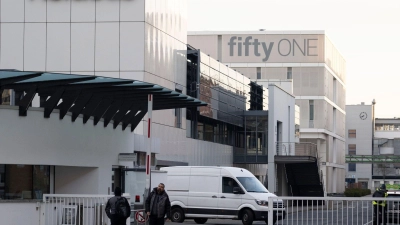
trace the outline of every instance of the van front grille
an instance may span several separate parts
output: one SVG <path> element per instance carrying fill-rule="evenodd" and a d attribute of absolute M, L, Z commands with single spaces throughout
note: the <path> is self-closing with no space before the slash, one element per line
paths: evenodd
<path fill-rule="evenodd" d="M 273 208 L 284 208 L 284 203 L 282 202 L 274 202 L 273 204 Z"/>

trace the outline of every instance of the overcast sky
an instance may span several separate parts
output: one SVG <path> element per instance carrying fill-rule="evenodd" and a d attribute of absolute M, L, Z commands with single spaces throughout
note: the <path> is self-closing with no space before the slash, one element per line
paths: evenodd
<path fill-rule="evenodd" d="M 372 99 L 376 99 L 376 117 L 400 117 L 400 71 L 400 40 L 400 0 L 382 0 L 376 1 L 366 0 L 244 0 L 188 0 L 188 31 L 195 31 L 213 30 L 234 31 L 268 29 L 269 30 L 325 30 L 330 39 L 346 60 L 347 68 L 347 95 L 347 104 L 359 104 L 363 102 L 371 105 Z"/>

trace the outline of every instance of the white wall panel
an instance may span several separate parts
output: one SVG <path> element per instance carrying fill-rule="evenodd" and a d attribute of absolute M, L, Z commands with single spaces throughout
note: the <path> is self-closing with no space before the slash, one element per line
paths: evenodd
<path fill-rule="evenodd" d="M 86 167 L 56 166 L 55 169 L 55 194 L 92 194 L 94 190 L 98 190 L 99 176 L 99 172 L 98 168 Z M 109 179 L 111 185 L 111 175 L 110 177 L 106 177 L 100 178 L 105 180 Z"/>
<path fill-rule="evenodd" d="M 71 21 L 74 22 L 94 22 L 95 20 L 95 9 L 96 1 L 72 1 L 71 4 Z"/>
<path fill-rule="evenodd" d="M 46 51 L 46 23 L 25 23 L 25 30 L 24 49 L 25 47 L 24 56 L 24 70 L 33 71 L 37 70 L 40 71 L 45 71 Z"/>
<path fill-rule="evenodd" d="M 15 224 L 34 225 L 38 225 L 40 221 L 40 210 L 37 210 L 37 203 L 35 202 L 20 202 L 16 203 L 1 203 L 0 206 L 0 216 L 2 219 L 2 224 Z M 23 216 L 19 213 L 9 213 L 12 212 L 23 212 Z"/>
<path fill-rule="evenodd" d="M 127 79 L 143 81 L 144 79 L 144 72 L 120 72 L 120 78 L 123 79 Z"/>
<path fill-rule="evenodd" d="M 71 18 L 70 16 L 71 14 L 70 7 L 71 9 L 71 2 L 74 2 L 70 0 L 68 1 L 46 1 L 47 3 L 47 22 L 70 22 Z"/>
<path fill-rule="evenodd" d="M 71 26 L 71 71 L 94 71 L 94 64 L 95 32 L 95 23 L 72 23 Z"/>
<path fill-rule="evenodd" d="M 122 22 L 120 25 L 120 35 L 121 33 L 120 42 L 120 68 L 122 71 L 127 70 L 135 70 L 144 71 L 144 42 L 145 44 L 144 23 L 142 22 Z"/>
<path fill-rule="evenodd" d="M 120 1 L 121 6 L 120 9 L 120 20 L 123 21 L 144 21 L 145 19 L 145 0 L 135 0 L 133 1 Z"/>
<path fill-rule="evenodd" d="M 145 4 L 146 13 L 145 18 L 147 23 L 166 33 L 180 41 L 187 44 L 187 0 L 148 0 Z"/>
<path fill-rule="evenodd" d="M 25 1 L 25 22 L 46 22 L 46 6 L 47 2 L 45 1 L 35 1 L 27 0 L 29 1 Z"/>
<path fill-rule="evenodd" d="M 110 125 L 105 129 L 101 123 L 94 127 L 92 120 L 83 125 L 81 116 L 75 122 L 71 122 L 69 113 L 62 121 L 58 117 L 58 110 L 54 111 L 49 119 L 43 118 L 43 109 L 29 109 L 27 117 L 22 117 L 18 116 L 18 107 L 8 107 L 2 106 L 0 109 L 0 116 L 3 122 L 0 128 L 0 141 L 2 144 L 2 153 L 8 157 L 0 157 L 0 164 L 29 164 L 83 167 L 96 167 L 96 172 L 88 168 L 89 173 L 80 173 L 79 182 L 73 182 L 73 185 L 81 185 L 81 189 L 69 190 L 71 192 L 86 194 L 107 194 L 107 189 L 111 184 L 111 171 L 112 165 L 120 165 L 118 158 L 118 153 L 126 153 L 133 152 L 134 142 L 134 134 L 128 130 L 122 131 L 120 126 L 115 129 Z M 24 137 L 25 142 L 19 141 L 19 137 Z M 97 182 L 87 182 L 88 180 Z M 56 192 L 59 193 L 56 187 Z"/>
<path fill-rule="evenodd" d="M 23 30 L 24 28 L 23 23 L 2 23 L 1 26 L 1 64 L 0 69 L 14 69 L 23 70 Z"/>
<path fill-rule="evenodd" d="M 25 18 L 24 12 L 25 4 L 25 0 L 1 0 L 1 5 L 0 9 L 1 15 L 1 22 L 24 22 L 24 16 Z"/>
<path fill-rule="evenodd" d="M 70 23 L 48 23 L 47 26 L 47 65 L 46 71 L 70 71 Z"/>
<path fill-rule="evenodd" d="M 119 17 L 120 3 L 122 1 L 112 1 L 106 0 L 108 1 L 96 1 L 96 21 L 99 22 L 114 22 L 119 21 Z"/>
<path fill-rule="evenodd" d="M 89 72 L 85 71 L 71 71 L 71 74 L 84 75 L 95 75 L 95 72 L 93 71 Z"/>
<path fill-rule="evenodd" d="M 96 32 L 95 65 L 96 71 L 119 71 L 119 23 L 96 23 Z"/>
<path fill-rule="evenodd" d="M 160 153 L 156 156 L 158 160 L 163 160 L 185 162 L 192 166 L 232 166 L 232 147 L 225 145 L 188 138 L 186 138 L 186 131 L 182 129 L 178 129 L 173 127 L 164 126 L 159 124 L 153 124 L 153 137 L 160 138 L 162 148 L 160 149 Z"/>
<path fill-rule="evenodd" d="M 120 78 L 119 73 L 120 72 L 98 72 L 97 70 L 96 75 L 97 76 L 101 76 L 115 78 Z"/>
<path fill-rule="evenodd" d="M 146 24 L 145 30 L 146 34 L 145 39 L 145 70 L 151 74 L 155 76 L 161 77 L 165 80 L 156 81 L 157 84 L 164 85 L 161 82 L 171 81 L 172 82 L 178 83 L 185 87 L 186 85 L 186 45 L 183 43 L 168 35 L 162 31 L 150 25 Z"/>

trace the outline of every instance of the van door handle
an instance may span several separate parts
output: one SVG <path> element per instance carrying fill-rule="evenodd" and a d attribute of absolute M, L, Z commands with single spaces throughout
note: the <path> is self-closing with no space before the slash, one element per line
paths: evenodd
<path fill-rule="evenodd" d="M 221 198 L 227 198 L 225 196 L 221 196 Z"/>
<path fill-rule="evenodd" d="M 213 197 L 212 195 L 212 198 L 216 198 L 218 197 L 214 195 Z"/>

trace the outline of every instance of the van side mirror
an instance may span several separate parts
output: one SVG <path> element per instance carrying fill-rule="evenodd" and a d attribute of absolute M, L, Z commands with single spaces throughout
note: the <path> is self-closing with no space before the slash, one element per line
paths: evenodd
<path fill-rule="evenodd" d="M 233 189 L 233 193 L 236 194 L 243 194 L 243 192 L 240 187 L 234 187 Z"/>

